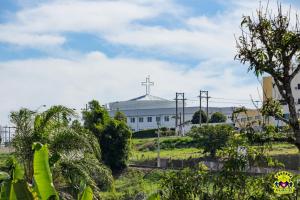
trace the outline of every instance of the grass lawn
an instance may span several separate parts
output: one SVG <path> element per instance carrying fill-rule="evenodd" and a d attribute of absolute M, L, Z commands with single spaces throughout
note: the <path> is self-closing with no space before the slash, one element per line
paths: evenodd
<path fill-rule="evenodd" d="M 181 159 L 198 158 L 204 156 L 201 149 L 195 147 L 195 144 L 192 143 L 192 138 L 188 137 L 164 137 L 160 138 L 160 142 L 161 146 L 160 155 L 161 158 Z M 133 161 L 149 160 L 157 158 L 157 138 L 148 138 L 146 139 L 133 139 L 133 148 L 131 156 L 129 161 Z M 281 155 L 287 155 L 287 154 L 291 155 L 298 154 L 298 150 L 295 145 L 287 143 L 272 143 L 272 149 L 266 153 L 272 156 Z"/>
<path fill-rule="evenodd" d="M 196 148 L 184 148 L 180 149 L 176 149 L 162 150 L 160 152 L 160 157 L 162 158 L 181 159 L 195 158 L 203 156 L 202 152 L 203 151 Z M 133 151 L 130 160 L 134 161 L 135 160 L 147 160 L 157 158 L 157 151 Z"/>
<path fill-rule="evenodd" d="M 272 145 L 272 149 L 267 153 L 270 155 L 278 155 L 295 154 L 299 154 L 299 152 L 296 146 L 288 143 L 276 143 Z"/>
<path fill-rule="evenodd" d="M 195 148 L 195 144 L 193 142 L 192 138 L 188 137 L 161 137 L 160 140 L 160 158 L 182 159 L 195 158 L 203 156 L 201 149 Z M 130 159 L 131 161 L 142 160 L 148 160 L 152 159 L 157 158 L 157 138 L 148 138 L 146 139 L 133 139 L 133 148 L 132 153 Z"/>

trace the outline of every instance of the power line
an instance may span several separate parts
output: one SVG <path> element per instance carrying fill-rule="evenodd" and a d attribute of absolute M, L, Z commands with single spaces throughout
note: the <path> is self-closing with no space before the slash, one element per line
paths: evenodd
<path fill-rule="evenodd" d="M 217 97 L 212 97 L 210 98 L 216 99 L 229 100 L 235 101 L 239 101 L 252 102 L 252 100 L 248 100 L 236 99 L 232 99 Z M 263 101 L 257 100 L 255 101 L 257 102 L 261 102 Z"/>
<path fill-rule="evenodd" d="M 227 101 L 219 101 L 209 100 L 209 102 L 216 103 L 230 104 L 241 105 L 253 105 L 253 102 L 252 100 L 240 99 L 227 98 L 217 97 L 211 97 L 211 96 L 208 98 L 213 99 L 219 100 L 217 99 L 224 100 L 229 100 Z M 199 102 L 199 99 L 193 99 L 187 98 L 186 101 L 195 102 Z M 257 103 L 261 103 L 263 102 L 259 100 L 255 100 L 254 102 Z M 196 97 L 199 98 L 199 96 Z"/>

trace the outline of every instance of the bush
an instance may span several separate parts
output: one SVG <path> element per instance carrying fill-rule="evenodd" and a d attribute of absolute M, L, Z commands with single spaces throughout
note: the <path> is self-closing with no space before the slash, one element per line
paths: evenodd
<path fill-rule="evenodd" d="M 212 123 L 221 123 L 226 122 L 227 117 L 222 113 L 220 112 L 216 112 L 212 114 L 210 119 L 209 122 Z"/>
<path fill-rule="evenodd" d="M 195 112 L 193 116 L 191 121 L 193 125 L 194 124 L 199 124 L 200 116 L 200 110 L 199 110 Z M 201 112 L 201 123 L 206 123 L 208 119 L 207 115 L 206 114 L 202 109 Z"/>
<path fill-rule="evenodd" d="M 205 126 L 197 127 L 193 127 L 189 134 L 198 144 L 199 146 L 200 147 L 204 149 L 204 153 L 210 153 L 210 157 L 215 157 L 217 150 L 221 149 L 226 146 L 227 143 L 229 139 L 233 132 L 233 127 L 229 125 L 218 125 L 214 126 L 210 125 L 203 125 Z"/>
<path fill-rule="evenodd" d="M 133 133 L 133 138 L 139 138 L 137 139 L 148 138 L 152 138 L 157 137 L 157 132 L 156 134 L 157 129 L 147 129 L 149 130 L 144 130 L 138 131 Z"/>
<path fill-rule="evenodd" d="M 138 131 L 133 133 L 133 138 L 141 139 L 146 138 L 156 138 L 157 136 L 157 129 L 146 129 L 148 130 L 144 130 Z M 169 129 L 165 127 L 162 127 L 160 130 L 160 135 L 161 137 L 168 136 L 174 136 L 175 134 L 175 130 Z"/>
<path fill-rule="evenodd" d="M 191 138 L 172 138 L 174 139 L 169 139 L 161 141 L 160 144 L 161 149 L 167 149 L 184 148 L 189 148 L 196 147 L 197 145 L 197 143 Z"/>
<path fill-rule="evenodd" d="M 261 132 L 255 132 L 255 130 L 251 127 L 246 127 L 245 129 L 241 130 L 241 133 L 245 134 L 250 144 L 260 144 L 262 145 L 266 143 L 273 142 L 289 142 L 293 141 L 292 135 L 284 132 L 277 132 L 279 131 L 276 127 L 272 125 L 269 125 L 263 128 L 265 129 Z"/>

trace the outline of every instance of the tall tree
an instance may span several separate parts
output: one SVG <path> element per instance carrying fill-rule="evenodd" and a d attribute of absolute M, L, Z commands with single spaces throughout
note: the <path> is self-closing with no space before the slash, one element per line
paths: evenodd
<path fill-rule="evenodd" d="M 101 152 L 102 158 L 105 164 L 109 166 L 112 170 L 113 171 L 118 171 L 123 169 L 126 168 L 129 157 L 131 141 L 131 138 L 132 134 L 130 129 L 126 124 L 124 121 L 113 120 L 112 118 L 106 126 L 103 132 L 100 137 L 100 142 Z"/>
<path fill-rule="evenodd" d="M 268 115 L 277 117 L 291 126 L 294 132 L 295 139 L 294 143 L 300 151 L 300 128 L 297 115 L 294 98 L 292 92 L 291 82 L 300 70 L 300 38 L 299 23 L 298 18 L 293 25 L 290 19 L 290 11 L 284 14 L 280 4 L 278 7 L 278 12 L 274 15 L 270 9 L 263 9 L 262 7 L 257 11 L 256 16 L 244 16 L 241 23 L 241 28 L 242 32 L 237 42 L 237 48 L 238 52 L 235 58 L 244 64 L 249 64 L 248 71 L 254 71 L 257 77 L 265 73 L 271 75 L 283 99 L 287 104 L 289 109 L 290 115 L 289 119 L 285 119 L 280 112 L 276 112 L 273 108 L 268 111 Z M 266 103 L 273 102 L 270 98 Z"/>
<path fill-rule="evenodd" d="M 128 160 L 130 148 L 131 131 L 124 120 L 124 116 L 120 113 L 116 115 L 116 119 L 110 118 L 108 113 L 106 109 L 101 106 L 98 101 L 94 100 L 88 103 L 88 110 L 83 112 L 84 126 L 92 132 L 98 139 L 100 145 L 101 151 L 101 156 L 104 163 L 112 169 L 112 171 L 116 171 L 121 170 L 126 167 L 126 164 Z"/>

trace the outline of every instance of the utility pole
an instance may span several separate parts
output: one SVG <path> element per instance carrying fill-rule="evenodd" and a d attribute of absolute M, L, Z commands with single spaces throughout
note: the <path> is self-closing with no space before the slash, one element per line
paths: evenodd
<path fill-rule="evenodd" d="M 183 101 L 183 115 L 182 115 L 182 122 L 183 122 L 183 124 L 185 123 L 185 94 L 184 93 L 182 94 L 182 101 Z M 184 125 L 183 125 L 184 126 Z"/>
<path fill-rule="evenodd" d="M 201 105 L 202 99 L 202 91 L 200 90 L 199 100 L 200 104 L 199 111 L 199 125 L 201 128 L 202 118 L 202 114 L 201 116 L 202 111 L 201 113 L 202 109 L 202 103 Z"/>
<path fill-rule="evenodd" d="M 161 116 L 158 121 L 157 119 L 157 125 L 158 129 L 157 130 L 157 140 L 158 138 L 157 144 L 158 142 L 157 147 L 157 166 L 159 169 L 161 165 L 160 158 L 160 139 L 159 141 L 160 137 L 160 124 Z"/>
<path fill-rule="evenodd" d="M 176 105 L 176 109 L 175 124 L 175 128 L 176 130 L 179 124 L 180 128 L 183 126 L 184 126 L 185 120 L 185 95 L 184 93 L 180 93 L 176 92 L 176 99 L 175 97 Z M 178 125 L 178 117 L 179 119 L 178 113 L 179 115 L 178 102 L 181 101 L 182 101 L 182 113 L 181 112 L 180 115 L 180 122 Z M 183 116 L 182 118 L 182 122 L 181 120 L 181 113 L 182 115 Z"/>
<path fill-rule="evenodd" d="M 175 131 L 178 125 L 177 116 L 178 118 L 178 94 L 176 91 L 176 96 L 175 100 L 176 104 L 176 109 L 175 122 Z"/>
<path fill-rule="evenodd" d="M 208 95 L 208 91 L 200 90 L 199 99 L 199 113 L 200 111 L 199 116 L 199 124 L 201 127 L 202 121 L 202 115 L 201 117 L 202 109 L 202 98 L 206 98 L 206 112 L 207 118 L 206 122 L 208 126 L 208 116 L 209 118 L 208 113 L 208 100 L 210 97 Z M 205 95 L 202 95 L 203 94 Z"/>
<path fill-rule="evenodd" d="M 206 91 L 206 103 L 207 103 L 206 107 L 206 111 L 207 117 L 206 124 L 208 125 L 209 118 L 208 109 L 208 102 L 209 96 L 208 95 L 208 91 Z"/>

